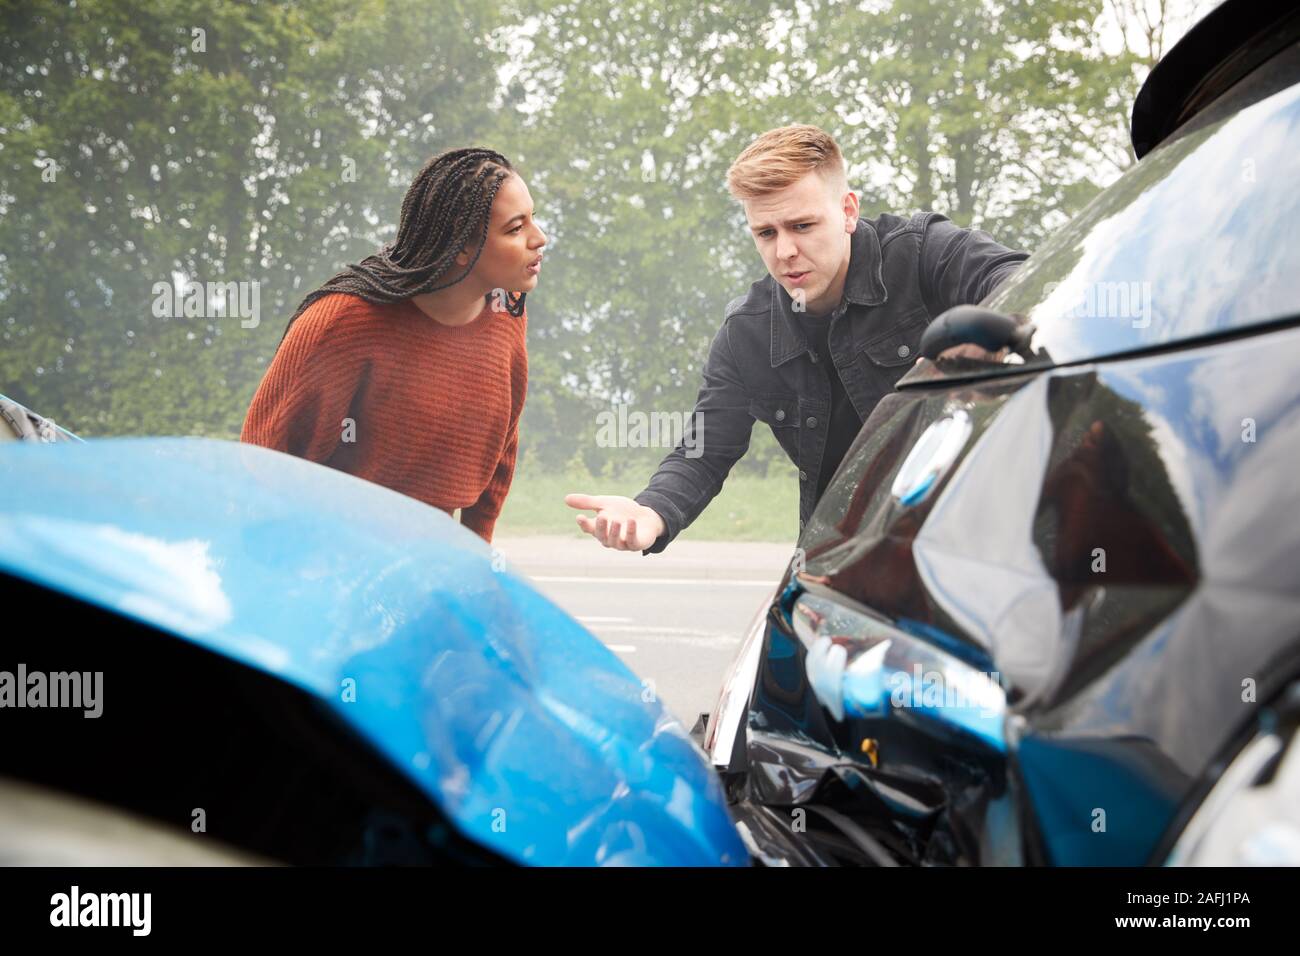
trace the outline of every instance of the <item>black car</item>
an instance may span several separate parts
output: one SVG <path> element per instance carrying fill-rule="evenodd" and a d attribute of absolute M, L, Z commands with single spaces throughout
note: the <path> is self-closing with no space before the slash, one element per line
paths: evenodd
<path fill-rule="evenodd" d="M 771 863 L 1142 865 L 1171 862 L 1300 863 L 1300 754 L 1294 733 L 1300 708 L 1300 90 L 1300 10 L 1292 4 L 1229 1 L 1210 13 L 1153 69 L 1134 106 L 1131 142 L 1140 161 L 1043 246 L 987 301 L 940 316 L 928 327 L 922 350 L 932 358 L 954 343 L 974 342 L 990 359 L 921 361 L 867 420 L 807 527 L 782 587 L 755 621 L 711 719 L 697 726 L 728 786 L 733 812 L 755 858 Z"/>

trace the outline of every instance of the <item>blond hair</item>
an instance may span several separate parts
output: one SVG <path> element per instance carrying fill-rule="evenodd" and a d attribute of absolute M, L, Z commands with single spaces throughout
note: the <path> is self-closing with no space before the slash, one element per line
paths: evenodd
<path fill-rule="evenodd" d="M 837 143 L 829 134 L 816 126 L 797 124 L 773 129 L 764 133 L 748 146 L 732 164 L 727 173 L 727 188 L 734 198 L 742 201 L 765 196 L 790 186 L 812 171 L 818 172 L 830 185 L 847 190 L 847 178 L 843 156 Z"/>

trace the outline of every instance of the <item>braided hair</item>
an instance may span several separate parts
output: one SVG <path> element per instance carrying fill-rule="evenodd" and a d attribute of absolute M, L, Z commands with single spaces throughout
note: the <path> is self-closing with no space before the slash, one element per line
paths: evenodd
<path fill-rule="evenodd" d="M 419 171 L 404 197 L 396 239 L 378 252 L 336 274 L 304 298 L 286 326 L 281 345 L 294 321 L 317 299 L 333 293 L 348 293 L 377 304 L 391 304 L 454 285 L 470 274 L 484 248 L 492 204 L 500 185 L 515 169 L 502 154 L 479 146 L 447 150 L 432 157 Z M 476 237 L 478 246 L 473 259 L 461 274 L 449 279 L 457 255 L 470 244 L 471 237 Z M 506 293 L 506 311 L 517 318 L 523 313 L 525 293 Z"/>

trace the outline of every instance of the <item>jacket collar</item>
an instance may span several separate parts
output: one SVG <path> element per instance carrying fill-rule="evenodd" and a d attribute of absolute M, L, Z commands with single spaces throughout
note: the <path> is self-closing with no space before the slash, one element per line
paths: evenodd
<path fill-rule="evenodd" d="M 851 238 L 850 262 L 846 278 L 842 304 L 878 305 L 886 301 L 887 295 L 883 281 L 880 241 L 873 223 L 860 217 Z M 770 359 L 772 368 L 810 350 L 798 314 L 794 312 L 792 298 L 774 277 L 770 277 L 772 286 Z"/>

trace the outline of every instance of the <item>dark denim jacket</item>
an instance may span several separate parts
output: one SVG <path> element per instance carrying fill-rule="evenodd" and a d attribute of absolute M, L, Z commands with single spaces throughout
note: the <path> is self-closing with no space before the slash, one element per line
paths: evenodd
<path fill-rule="evenodd" d="M 684 440 L 666 457 L 636 501 L 661 514 L 667 529 L 644 554 L 661 552 L 715 498 L 734 463 L 747 452 L 754 420 L 766 423 L 800 472 L 800 532 L 813 512 L 831 405 L 831 385 L 813 344 L 806 340 L 789 294 L 768 274 L 726 307 L 724 322 L 710 347 L 694 412 Z M 921 333 L 930 320 L 953 305 L 980 302 L 1028 256 L 998 244 L 987 232 L 959 228 L 941 214 L 929 212 L 906 218 L 883 213 L 875 220 L 860 218 L 851 239 L 851 256 L 843 298 L 830 323 L 830 352 L 850 400 L 863 421 L 916 360 Z"/>

